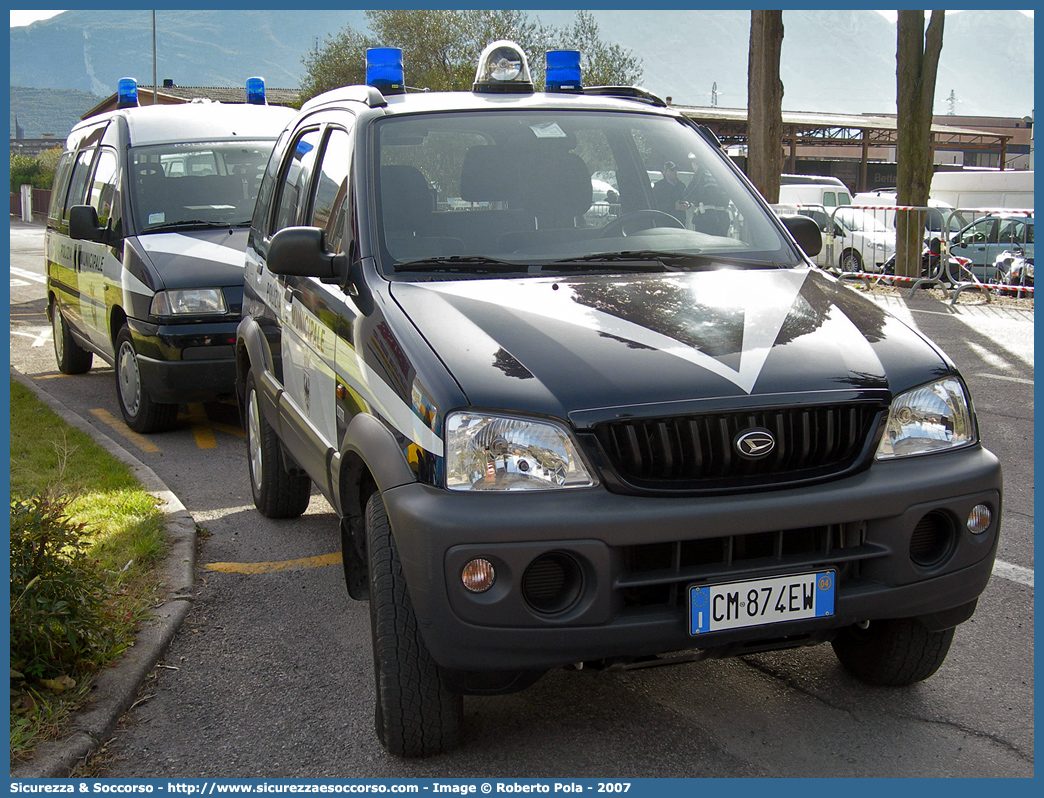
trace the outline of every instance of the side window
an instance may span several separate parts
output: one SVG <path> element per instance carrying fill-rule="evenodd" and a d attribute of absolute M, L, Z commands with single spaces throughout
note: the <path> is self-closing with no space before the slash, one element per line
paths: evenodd
<path fill-rule="evenodd" d="M 270 201 L 277 185 L 277 178 L 280 161 L 289 132 L 284 130 L 280 135 L 273 149 L 264 172 L 258 192 L 251 227 L 258 232 L 264 231 L 266 225 L 265 213 L 271 209 Z"/>
<path fill-rule="evenodd" d="M 66 151 L 61 156 L 52 185 L 52 195 L 48 215 L 50 219 L 57 220 L 61 217 L 65 199 L 68 190 L 73 156 L 71 152 Z"/>
<path fill-rule="evenodd" d="M 278 190 L 276 212 L 271 230 L 272 233 L 298 223 L 299 213 L 308 196 L 307 191 L 317 146 L 319 142 L 319 130 L 313 129 L 302 134 L 291 146 L 291 155 Z"/>
<path fill-rule="evenodd" d="M 847 193 L 843 192 L 838 192 L 838 203 L 841 205 L 851 205 L 851 197 Z"/>
<path fill-rule="evenodd" d="M 343 243 L 348 204 L 349 179 L 351 164 L 351 137 L 345 130 L 333 129 L 329 134 L 317 172 L 316 188 L 310 225 L 325 229 L 328 248 L 330 252 L 344 252 Z"/>
<path fill-rule="evenodd" d="M 823 197 L 823 203 L 825 206 L 832 207 L 837 205 L 837 201 L 835 192 L 824 192 Z"/>
<path fill-rule="evenodd" d="M 93 161 L 95 150 L 94 148 L 80 152 L 76 159 L 72 172 L 69 192 L 67 196 L 63 214 L 63 219 L 68 217 L 69 210 L 72 206 L 84 203 L 85 190 Z"/>
<path fill-rule="evenodd" d="M 97 211 L 100 224 L 114 229 L 119 217 L 118 186 L 118 161 L 115 152 L 107 148 L 102 148 L 99 153 L 93 179 L 88 197 L 88 203 L 94 207 Z"/>

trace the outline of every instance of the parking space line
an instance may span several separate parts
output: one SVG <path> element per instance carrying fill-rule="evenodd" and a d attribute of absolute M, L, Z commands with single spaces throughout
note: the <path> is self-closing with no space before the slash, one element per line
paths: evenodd
<path fill-rule="evenodd" d="M 200 403 L 191 403 L 187 405 L 188 414 L 197 448 L 202 449 L 213 449 L 217 446 L 204 405 Z"/>
<path fill-rule="evenodd" d="M 993 575 L 998 577 L 1034 588 L 1034 570 L 1029 568 L 998 560 L 994 564 Z"/>
<path fill-rule="evenodd" d="M 287 561 L 271 562 L 245 563 L 219 562 L 207 564 L 203 566 L 208 570 L 224 573 L 233 573 L 247 575 L 295 570 L 299 570 L 340 564 L 342 561 L 341 552 Z"/>
<path fill-rule="evenodd" d="M 991 379 L 1014 382 L 1027 385 L 1033 385 L 1035 384 L 1034 380 L 1022 378 L 984 373 L 979 373 L 974 376 Z"/>
<path fill-rule="evenodd" d="M 157 453 L 161 451 L 160 448 L 143 436 L 135 432 L 125 425 L 123 422 L 119 421 L 104 409 L 91 409 L 91 414 L 128 440 L 144 452 L 149 453 Z"/>

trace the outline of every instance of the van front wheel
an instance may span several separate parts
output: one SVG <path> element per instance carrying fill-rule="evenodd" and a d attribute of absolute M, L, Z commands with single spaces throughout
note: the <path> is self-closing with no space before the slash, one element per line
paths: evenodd
<path fill-rule="evenodd" d="M 117 393 L 123 418 L 131 429 L 140 433 L 162 432 L 171 429 L 176 422 L 178 407 L 177 403 L 162 403 L 153 401 L 142 381 L 141 373 L 130 329 L 124 325 L 117 336 L 115 372 Z"/>

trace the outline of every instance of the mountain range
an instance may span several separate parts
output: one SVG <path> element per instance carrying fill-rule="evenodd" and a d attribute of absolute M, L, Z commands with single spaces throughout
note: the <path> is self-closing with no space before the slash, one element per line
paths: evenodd
<path fill-rule="evenodd" d="M 11 134 L 16 116 L 29 139 L 48 132 L 63 136 L 85 110 L 114 91 L 119 77 L 135 76 L 142 85 L 152 83 L 152 12 L 75 10 L 10 31 Z M 156 11 L 157 77 L 184 86 L 240 86 L 252 75 L 262 75 L 271 87 L 296 88 L 303 74 L 302 57 L 346 25 L 365 30 L 367 20 L 362 10 L 275 10 L 165 11 Z M 869 10 L 786 10 L 783 15 L 785 32 L 781 62 L 785 110 L 845 113 L 895 113 L 895 24 Z M 745 107 L 747 56 L 750 18 L 748 11 L 665 10 L 661 11 L 594 10 L 602 39 L 628 48 L 643 60 L 644 87 L 681 105 Z M 1032 112 L 1034 99 L 1034 21 L 1016 11 L 966 11 L 946 17 L 934 112 L 944 114 L 1021 117 Z M 572 22 L 575 11 L 529 11 L 530 17 L 559 27 Z M 55 96 L 43 107 L 41 97 L 30 88 L 62 90 L 67 102 Z"/>

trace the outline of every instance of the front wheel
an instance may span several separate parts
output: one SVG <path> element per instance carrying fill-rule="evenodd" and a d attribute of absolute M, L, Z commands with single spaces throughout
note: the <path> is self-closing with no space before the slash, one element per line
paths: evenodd
<path fill-rule="evenodd" d="M 51 310 L 52 335 L 56 360 L 59 370 L 64 374 L 73 375 L 86 373 L 91 369 L 93 361 L 93 354 L 79 345 L 72 336 L 57 300 L 53 304 Z"/>
<path fill-rule="evenodd" d="M 954 635 L 954 628 L 932 632 L 914 618 L 870 621 L 864 628 L 858 625 L 843 629 L 831 643 L 836 655 L 844 668 L 859 680 L 872 685 L 893 687 L 906 686 L 925 680 L 934 674 L 944 662 Z"/>
<path fill-rule="evenodd" d="M 451 750 L 458 745 L 463 718 L 463 698 L 448 690 L 421 636 L 381 494 L 377 492 L 369 498 L 365 514 L 370 585 L 369 595 L 376 690 L 375 727 L 380 742 L 393 755 L 404 757 L 422 757 Z"/>
<path fill-rule="evenodd" d="M 127 425 L 133 430 L 140 433 L 162 432 L 171 429 L 176 422 L 178 407 L 177 403 L 162 403 L 153 401 L 142 381 L 141 373 L 130 329 L 124 325 L 117 336 L 115 372 L 117 393 L 122 414 Z"/>
<path fill-rule="evenodd" d="M 309 504 L 312 484 L 308 475 L 293 474 L 288 470 L 282 448 L 275 431 L 264 417 L 260 407 L 255 379 L 252 370 L 247 377 L 246 412 L 248 466 L 253 500 L 258 511 L 267 518 L 294 518 L 303 514 Z"/>
<path fill-rule="evenodd" d="M 840 265 L 843 272 L 858 272 L 862 271 L 862 258 L 858 251 L 851 249 L 843 251 L 841 258 Z"/>

